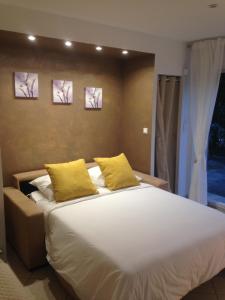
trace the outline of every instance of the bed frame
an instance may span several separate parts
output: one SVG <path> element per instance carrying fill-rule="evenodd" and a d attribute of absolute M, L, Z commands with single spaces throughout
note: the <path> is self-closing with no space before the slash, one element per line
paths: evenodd
<path fill-rule="evenodd" d="M 47 263 L 46 257 L 45 236 L 44 213 L 36 204 L 25 195 L 30 194 L 32 187 L 28 182 L 36 178 L 47 174 L 47 170 L 35 170 L 37 171 L 32 171 L 20 173 L 13 175 L 14 187 L 5 187 L 4 190 L 5 217 L 6 221 L 6 232 L 7 238 L 25 265 L 30 270 L 38 267 Z M 136 171 L 134 171 L 136 175 L 140 176 L 143 180 L 142 181 L 163 189 L 168 191 L 168 183 L 161 179 Z M 86 168 L 96 166 L 96 163 L 88 163 Z"/>

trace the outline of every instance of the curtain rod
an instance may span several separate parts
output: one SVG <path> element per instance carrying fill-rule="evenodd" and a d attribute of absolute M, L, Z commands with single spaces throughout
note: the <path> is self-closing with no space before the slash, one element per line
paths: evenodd
<path fill-rule="evenodd" d="M 175 82 L 180 82 L 180 78 L 176 78 Z M 170 78 L 166 78 L 165 81 L 170 81 L 172 79 Z M 159 81 L 162 81 L 161 77 L 160 79 L 159 77 Z"/>
<path fill-rule="evenodd" d="M 158 78 L 161 79 L 161 77 L 166 77 L 167 79 L 171 79 L 173 77 L 174 78 L 175 76 L 176 79 L 180 79 L 181 77 L 182 76 L 174 75 L 167 75 L 159 74 Z"/>
<path fill-rule="evenodd" d="M 158 77 L 164 76 L 165 77 L 171 78 L 172 77 L 180 78 L 181 76 L 180 75 L 166 74 L 160 74 L 162 73 L 158 74 Z"/>
<path fill-rule="evenodd" d="M 191 47 L 195 42 L 199 42 L 209 40 L 210 40 L 225 39 L 225 36 L 219 36 L 215 37 L 211 37 L 197 40 L 191 41 L 193 42 L 188 42 L 187 44 L 187 48 L 191 48 Z"/>

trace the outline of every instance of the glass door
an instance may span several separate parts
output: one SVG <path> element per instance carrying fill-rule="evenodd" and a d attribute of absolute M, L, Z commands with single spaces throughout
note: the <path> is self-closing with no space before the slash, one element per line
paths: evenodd
<path fill-rule="evenodd" d="M 209 135 L 208 148 L 208 160 L 207 164 L 208 172 L 208 199 L 209 205 L 214 206 L 221 206 L 225 208 L 225 73 L 222 73 L 221 76 L 217 98 L 212 121 Z"/>

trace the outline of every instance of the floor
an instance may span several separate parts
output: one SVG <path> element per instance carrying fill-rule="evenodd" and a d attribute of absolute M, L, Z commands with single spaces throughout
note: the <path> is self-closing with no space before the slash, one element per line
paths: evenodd
<path fill-rule="evenodd" d="M 36 270 L 31 272 L 27 271 L 24 266 L 18 258 L 14 251 L 8 246 L 8 261 L 12 269 L 15 273 L 22 284 L 33 296 L 35 300 L 73 300 L 65 291 L 61 286 L 52 268 L 49 266 L 42 267 Z M 187 295 L 181 300 L 225 300 L 225 270 L 211 280 L 197 288 Z"/>
<path fill-rule="evenodd" d="M 7 259 L 10 266 L 23 286 L 35 297 L 31 300 L 72 300 L 72 299 L 61 286 L 60 283 L 53 270 L 49 265 L 42 267 L 30 272 L 24 266 L 15 253 L 12 248 L 8 244 L 7 251 Z"/>

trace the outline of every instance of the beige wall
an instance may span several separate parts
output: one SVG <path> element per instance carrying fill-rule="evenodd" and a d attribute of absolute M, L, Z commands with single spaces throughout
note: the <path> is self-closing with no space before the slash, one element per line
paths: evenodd
<path fill-rule="evenodd" d="M 133 166 L 140 170 L 149 172 L 150 161 L 150 135 L 146 136 L 142 135 L 142 127 L 150 127 L 151 119 L 151 98 L 153 66 L 153 61 L 148 59 L 143 61 L 128 59 L 125 67 L 120 60 L 110 57 L 89 54 L 81 55 L 65 50 L 60 52 L 47 49 L 18 47 L 0 48 L 0 144 L 2 148 L 4 185 L 10 184 L 12 173 L 42 168 L 44 163 L 61 162 L 72 160 L 82 157 L 89 161 L 96 156 L 109 156 L 116 155 L 121 151 L 125 151 Z M 24 71 L 37 72 L 39 76 L 39 100 L 22 100 L 14 98 L 13 75 L 14 71 Z M 53 79 L 74 80 L 74 103 L 70 105 L 52 105 L 52 83 Z M 84 110 L 84 88 L 87 86 L 103 87 L 103 109 L 96 111 Z"/>
<path fill-rule="evenodd" d="M 143 57 L 131 59 L 124 63 L 123 74 L 123 80 L 124 88 L 123 95 L 122 124 L 121 147 L 126 154 L 133 167 L 138 170 L 149 173 L 150 167 L 151 137 L 152 129 L 151 125 L 152 109 L 153 85 L 154 69 L 154 56 Z M 143 134 L 143 128 L 148 128 L 148 135 Z"/>

